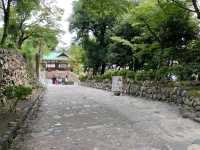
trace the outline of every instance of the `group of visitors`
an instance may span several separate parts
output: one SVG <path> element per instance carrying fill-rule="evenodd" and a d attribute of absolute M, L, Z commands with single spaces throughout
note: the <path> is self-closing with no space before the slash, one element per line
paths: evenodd
<path fill-rule="evenodd" d="M 58 78 L 54 76 L 52 79 L 52 84 L 66 84 L 68 81 L 68 77 L 67 74 L 65 78 L 62 78 L 58 77 Z"/>

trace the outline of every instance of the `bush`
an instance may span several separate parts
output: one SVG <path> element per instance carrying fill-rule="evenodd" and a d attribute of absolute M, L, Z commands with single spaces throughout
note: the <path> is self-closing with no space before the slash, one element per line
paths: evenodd
<path fill-rule="evenodd" d="M 135 76 L 135 80 L 138 81 L 153 80 L 155 80 L 156 74 L 157 73 L 153 70 L 145 70 L 147 71 L 143 70 L 140 70 L 136 72 Z"/>
<path fill-rule="evenodd" d="M 105 72 L 102 76 L 102 79 L 107 79 L 111 80 L 112 78 L 112 76 L 122 76 L 124 78 L 134 79 L 135 75 L 135 72 L 133 71 L 128 70 L 124 69 L 120 70 L 109 70 Z"/>
<path fill-rule="evenodd" d="M 184 80 L 192 80 L 192 77 L 193 71 L 192 67 L 188 66 L 177 65 L 172 67 L 171 68 L 171 72 L 173 72 L 177 77 L 179 81 Z"/>
<path fill-rule="evenodd" d="M 102 76 L 102 78 L 111 80 L 113 75 L 114 73 L 115 75 L 115 70 L 109 70 L 105 72 Z"/>
<path fill-rule="evenodd" d="M 163 67 L 161 68 L 156 71 L 156 75 L 154 76 L 156 76 L 156 80 L 165 80 L 169 78 L 170 71 L 169 67 Z"/>
<path fill-rule="evenodd" d="M 143 70 L 139 70 L 141 71 L 137 71 L 135 75 L 135 80 L 138 81 L 144 81 L 145 79 L 145 71 Z"/>
<path fill-rule="evenodd" d="M 129 79 L 135 80 L 135 72 L 133 71 L 127 71 L 126 77 Z"/>
<path fill-rule="evenodd" d="M 82 76 L 79 76 L 79 80 L 82 81 L 86 81 L 88 77 L 84 75 L 80 75 Z"/>
<path fill-rule="evenodd" d="M 28 86 L 24 86 L 21 85 L 17 86 L 9 86 L 4 90 L 3 94 L 5 95 L 8 100 L 12 100 L 14 101 L 9 101 L 8 105 L 9 107 L 9 111 L 12 112 L 16 111 L 16 107 L 19 101 L 19 100 L 23 100 L 24 99 L 29 95 L 32 93 L 32 88 Z"/>
<path fill-rule="evenodd" d="M 156 71 L 156 79 L 159 80 L 172 80 L 172 75 L 174 75 L 177 79 L 177 80 L 181 81 L 186 80 L 192 80 L 192 76 L 193 72 L 192 71 L 192 67 L 179 65 L 175 65 L 170 67 L 166 66 L 161 68 Z"/>
<path fill-rule="evenodd" d="M 95 76 L 93 79 L 95 79 L 97 81 L 103 81 L 104 79 L 104 77 L 100 75 Z"/>
<path fill-rule="evenodd" d="M 200 86 L 196 86 L 194 87 L 195 86 L 191 87 L 188 89 L 188 93 L 190 96 L 199 97 L 200 97 Z"/>
<path fill-rule="evenodd" d="M 5 89 L 4 94 L 8 99 L 11 99 L 16 98 L 17 100 L 21 100 L 25 98 L 32 93 L 32 88 L 28 86 L 24 86 L 21 85 L 17 86 L 9 86 Z"/>

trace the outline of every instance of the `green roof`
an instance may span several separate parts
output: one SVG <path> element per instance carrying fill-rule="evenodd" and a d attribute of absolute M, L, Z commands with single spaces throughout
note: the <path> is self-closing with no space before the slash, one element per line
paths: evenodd
<path fill-rule="evenodd" d="M 49 54 L 43 55 L 42 59 L 45 60 L 67 60 L 68 59 L 68 55 L 64 52 L 54 51 L 50 51 L 52 52 L 47 53 Z"/>

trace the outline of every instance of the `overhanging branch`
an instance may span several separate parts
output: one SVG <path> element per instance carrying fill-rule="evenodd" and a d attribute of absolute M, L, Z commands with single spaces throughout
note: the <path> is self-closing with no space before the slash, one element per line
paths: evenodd
<path fill-rule="evenodd" d="M 199 9 L 197 0 L 192 0 L 192 3 L 194 7 L 195 11 L 197 15 L 197 18 L 200 19 L 200 7 Z"/>
<path fill-rule="evenodd" d="M 175 0 L 172 0 L 175 4 L 177 6 L 190 12 L 194 12 L 195 14 L 196 11 L 183 6 L 181 3 Z"/>

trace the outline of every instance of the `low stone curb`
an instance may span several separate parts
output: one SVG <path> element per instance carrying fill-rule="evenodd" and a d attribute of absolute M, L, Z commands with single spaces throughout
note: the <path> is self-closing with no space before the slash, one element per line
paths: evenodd
<path fill-rule="evenodd" d="M 8 150 L 10 145 L 11 145 L 13 141 L 17 135 L 18 134 L 18 130 L 20 130 L 23 125 L 28 118 L 34 114 L 34 113 L 38 108 L 43 97 L 44 93 L 44 89 L 39 89 L 35 95 L 31 97 L 31 103 L 27 109 L 25 111 L 24 115 L 23 115 L 14 122 L 9 122 L 8 125 L 8 129 L 3 136 L 0 136 L 0 150 Z"/>

